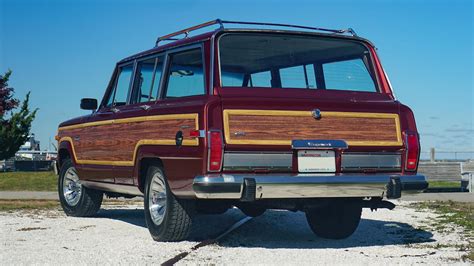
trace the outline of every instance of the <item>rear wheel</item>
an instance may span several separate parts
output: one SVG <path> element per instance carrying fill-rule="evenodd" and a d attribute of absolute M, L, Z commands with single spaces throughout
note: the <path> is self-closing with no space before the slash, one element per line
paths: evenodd
<path fill-rule="evenodd" d="M 76 170 L 71 160 L 69 159 L 62 164 L 58 180 L 58 189 L 60 202 L 64 211 L 68 216 L 85 217 L 94 215 L 99 211 L 103 198 L 103 192 L 87 188 L 82 185 Z"/>
<path fill-rule="evenodd" d="M 178 200 L 171 192 L 168 185 L 162 168 L 157 166 L 150 166 L 148 169 L 146 182 L 144 202 L 145 216 L 146 223 L 150 233 L 155 241 L 178 241 L 186 239 L 190 232 L 192 221 L 192 206 L 190 202 Z"/>
<path fill-rule="evenodd" d="M 316 235 L 324 238 L 333 239 L 343 239 L 348 237 L 354 233 L 360 223 L 362 208 L 349 202 L 335 202 L 320 208 L 309 210 L 306 212 L 306 216 L 309 226 Z"/>

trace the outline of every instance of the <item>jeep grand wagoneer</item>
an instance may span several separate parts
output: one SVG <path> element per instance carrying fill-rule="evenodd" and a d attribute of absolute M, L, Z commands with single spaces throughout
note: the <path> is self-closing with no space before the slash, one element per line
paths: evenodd
<path fill-rule="evenodd" d="M 248 216 L 259 216 L 269 209 L 282 209 L 305 212 L 309 225 L 317 236 L 337 239 L 349 237 L 359 225 L 362 208 L 394 208 L 393 203 L 383 200 L 399 198 L 403 192 L 423 190 L 427 185 L 425 178 L 417 173 L 420 145 L 413 113 L 409 108 L 396 100 L 372 43 L 356 35 L 353 30 L 336 30 L 280 24 L 240 22 L 215 20 L 159 38 L 154 48 L 123 59 L 116 66 L 102 100 L 82 99 L 80 108 L 93 110 L 92 114 L 66 121 L 59 126 L 58 186 L 61 203 L 66 214 L 73 216 L 92 216 L 99 210 L 103 196 L 144 196 L 146 223 L 153 238 L 159 241 L 174 241 L 186 239 L 195 213 L 223 213 L 234 205 Z M 216 30 L 191 37 L 190 32 L 210 26 L 219 26 Z M 243 28 L 225 27 L 243 23 Z"/>

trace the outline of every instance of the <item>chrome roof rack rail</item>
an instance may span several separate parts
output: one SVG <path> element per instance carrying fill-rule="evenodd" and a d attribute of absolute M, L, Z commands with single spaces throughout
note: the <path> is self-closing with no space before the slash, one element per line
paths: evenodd
<path fill-rule="evenodd" d="M 232 21 L 218 19 L 210 21 L 201 24 L 178 31 L 164 36 L 159 37 L 154 45 L 158 46 L 159 42 L 164 41 L 170 41 L 181 40 L 175 37 L 180 35 L 184 35 L 183 39 L 184 38 L 188 38 L 190 32 L 207 27 L 215 25 L 220 25 L 220 29 L 224 29 L 224 24 L 254 25 L 280 27 L 294 28 L 310 30 L 329 32 L 337 34 L 345 34 L 347 33 L 353 36 L 357 36 L 356 32 L 351 28 L 339 30 L 315 27 L 303 26 L 287 24 L 273 23 L 248 22 L 233 21 Z"/>

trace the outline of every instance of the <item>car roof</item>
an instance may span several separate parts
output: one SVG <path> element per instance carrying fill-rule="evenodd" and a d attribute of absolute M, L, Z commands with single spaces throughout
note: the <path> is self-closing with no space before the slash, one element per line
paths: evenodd
<path fill-rule="evenodd" d="M 375 46 L 368 40 L 360 37 L 356 35 L 354 30 L 350 28 L 343 30 L 337 30 L 294 25 L 268 23 L 246 22 L 226 21 L 218 19 L 217 20 L 211 21 L 163 36 L 159 37 L 156 42 L 154 47 L 152 48 L 127 57 L 119 61 L 118 65 L 132 60 L 178 47 L 194 43 L 208 40 L 215 36 L 220 35 L 226 32 L 255 33 L 271 33 L 321 36 L 355 40 L 364 42 L 375 48 Z M 293 30 L 283 29 L 251 28 L 223 28 L 224 23 L 251 25 L 274 26 L 279 26 L 289 28 Z M 217 29 L 193 36 L 189 36 L 189 32 L 199 29 L 218 24 L 221 26 Z M 178 39 L 174 37 L 184 34 L 184 38 Z M 170 41 L 162 45 L 158 45 L 164 41 Z M 351 35 L 345 34 L 350 33 Z"/>

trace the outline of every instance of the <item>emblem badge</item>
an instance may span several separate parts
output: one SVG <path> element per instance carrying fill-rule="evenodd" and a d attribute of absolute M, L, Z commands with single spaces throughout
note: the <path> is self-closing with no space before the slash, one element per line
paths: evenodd
<path fill-rule="evenodd" d="M 317 120 L 321 119 L 322 115 L 321 117 L 321 111 L 318 109 L 314 109 L 312 112 L 312 114 L 313 118 Z"/>

